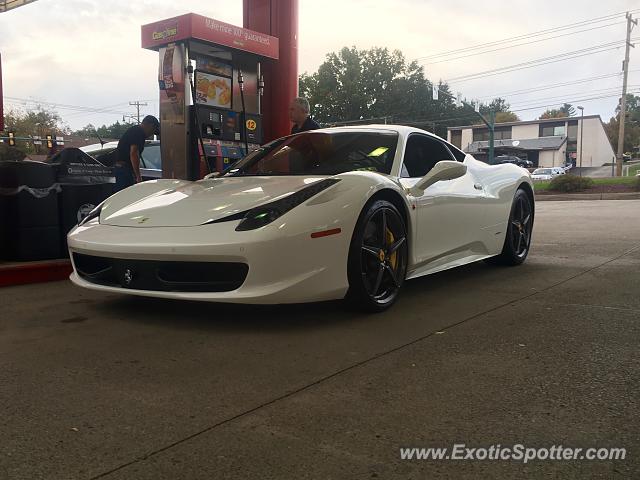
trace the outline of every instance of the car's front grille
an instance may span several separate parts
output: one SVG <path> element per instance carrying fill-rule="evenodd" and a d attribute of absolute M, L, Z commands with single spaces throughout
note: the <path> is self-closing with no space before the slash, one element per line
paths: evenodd
<path fill-rule="evenodd" d="M 230 262 L 194 262 L 139 260 L 122 259 L 103 257 L 74 253 L 73 258 L 77 273 L 84 279 L 89 282 L 102 285 L 121 287 L 130 289 L 154 291 L 197 292 L 223 292 L 235 290 L 242 285 L 248 273 L 248 265 L 244 263 Z"/>

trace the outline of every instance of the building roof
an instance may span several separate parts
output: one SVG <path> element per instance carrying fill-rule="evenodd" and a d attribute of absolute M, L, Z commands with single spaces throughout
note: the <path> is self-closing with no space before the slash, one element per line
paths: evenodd
<path fill-rule="evenodd" d="M 542 119 L 527 121 L 508 122 L 502 123 L 496 123 L 494 127 L 509 126 L 514 126 L 535 124 L 563 122 L 564 121 L 586 119 L 584 120 L 594 119 L 598 119 L 602 122 L 600 115 L 586 115 L 583 117 L 566 117 L 550 119 Z M 459 130 L 477 128 L 487 128 L 482 122 L 478 124 L 465 126 L 448 127 L 448 131 L 455 130 Z"/>
<path fill-rule="evenodd" d="M 550 136 L 531 139 L 513 140 L 495 140 L 494 145 L 495 148 L 505 147 L 511 150 L 520 150 L 524 151 L 537 150 L 557 150 L 566 142 L 567 138 L 566 136 Z M 468 153 L 477 153 L 489 149 L 489 141 L 477 141 L 471 143 L 466 151 Z"/>

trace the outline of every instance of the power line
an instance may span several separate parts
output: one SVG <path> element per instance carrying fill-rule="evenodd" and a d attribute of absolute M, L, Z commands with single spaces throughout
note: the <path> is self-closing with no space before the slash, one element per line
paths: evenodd
<path fill-rule="evenodd" d="M 550 37 L 531 41 L 502 47 L 468 54 L 446 59 L 429 62 L 426 62 L 425 65 L 430 65 L 453 61 L 466 58 L 504 50 L 546 41 L 586 32 L 607 27 L 623 24 L 625 22 L 618 22 L 601 26 L 593 27 L 592 28 Z"/>
<path fill-rule="evenodd" d="M 73 105 L 66 104 L 31 98 L 9 97 L 4 97 L 7 104 L 23 106 L 27 105 L 42 106 L 63 110 L 69 110 L 74 113 L 65 113 L 63 120 L 74 119 L 77 117 L 89 117 L 97 115 L 109 115 L 126 116 L 130 113 L 125 110 L 115 110 L 114 107 L 128 104 L 128 102 L 120 102 L 116 104 L 100 107 Z M 141 106 L 145 105 L 141 102 L 152 101 L 152 99 L 139 100 Z"/>
<path fill-rule="evenodd" d="M 533 100 L 529 100 L 516 103 L 511 106 L 520 107 L 545 101 L 549 101 L 556 100 L 561 101 L 573 95 L 573 96 L 581 94 L 599 94 L 619 92 L 620 88 L 618 87 L 610 87 L 606 88 L 580 92 L 561 95 L 553 97 L 547 97 Z M 640 85 L 632 85 L 632 87 L 640 87 Z"/>
<path fill-rule="evenodd" d="M 16 97 L 8 97 L 3 97 L 10 103 L 21 105 L 25 104 L 42 105 L 65 110 L 74 110 L 82 112 L 103 113 L 113 113 L 122 114 L 122 111 L 117 111 L 111 109 L 114 107 L 127 104 L 123 102 L 111 106 L 103 107 L 91 107 L 75 105 L 64 104 L 33 99 L 27 99 Z"/>
<path fill-rule="evenodd" d="M 592 46 L 588 48 L 578 50 L 548 57 L 541 58 L 521 63 L 508 66 L 447 79 L 446 82 L 462 82 L 511 72 L 523 69 L 536 67 L 548 64 L 600 53 L 617 49 L 624 45 L 624 40 Z"/>
<path fill-rule="evenodd" d="M 575 99 L 570 100 L 566 103 L 578 103 L 607 98 L 619 97 L 621 95 L 617 92 L 616 94 L 606 95 L 587 98 Z M 544 105 L 540 105 L 533 107 L 523 108 L 512 110 L 512 112 L 518 112 L 538 109 L 556 106 L 558 102 Z M 627 93 L 640 93 L 640 89 L 636 91 L 631 91 Z"/>
<path fill-rule="evenodd" d="M 621 76 L 622 72 L 616 72 L 599 76 L 578 79 L 561 83 L 543 85 L 533 88 L 513 91 L 479 97 L 479 100 L 500 98 L 508 96 L 513 96 L 545 90 L 566 86 L 571 86 L 576 84 L 587 83 L 598 80 Z M 636 70 L 632 70 L 629 72 L 639 72 L 640 68 Z"/>
<path fill-rule="evenodd" d="M 589 19 L 574 23 L 547 29 L 517 36 L 494 41 L 442 52 L 434 54 L 416 58 L 416 60 L 428 59 L 452 55 L 468 51 L 476 50 L 501 44 L 534 37 L 569 29 L 576 28 L 583 26 L 610 20 L 621 15 L 623 15 L 627 12 L 619 12 L 611 15 Z M 636 9 L 630 12 L 640 11 L 640 9 Z"/>

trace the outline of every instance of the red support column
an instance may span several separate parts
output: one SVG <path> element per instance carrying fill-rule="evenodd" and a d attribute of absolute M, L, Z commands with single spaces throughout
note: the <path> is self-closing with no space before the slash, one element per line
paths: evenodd
<path fill-rule="evenodd" d="M 4 130 L 4 118 L 3 103 L 3 99 L 2 78 L 2 70 L 1 53 L 0 56 L 0 132 Z"/>
<path fill-rule="evenodd" d="M 298 95 L 298 0 L 243 0 L 243 27 L 256 31 L 274 36 L 279 39 L 279 61 L 263 61 L 262 66 L 262 72 L 265 82 L 265 86 L 262 106 L 264 138 L 265 142 L 290 134 L 291 124 L 288 114 L 290 101 Z"/>

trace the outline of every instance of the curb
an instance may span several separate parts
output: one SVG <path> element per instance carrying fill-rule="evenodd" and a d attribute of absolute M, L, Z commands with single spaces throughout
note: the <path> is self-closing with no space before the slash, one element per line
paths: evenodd
<path fill-rule="evenodd" d="M 633 200 L 640 199 L 640 193 L 630 192 L 623 193 L 605 193 L 583 194 L 578 193 L 574 194 L 538 194 L 534 197 L 536 201 L 567 201 L 590 200 Z"/>
<path fill-rule="evenodd" d="M 13 264 L 0 265 L 0 287 L 5 287 L 19 285 L 66 280 L 72 272 L 72 268 L 70 260 L 63 259 L 61 260 L 54 260 L 34 262 L 12 263 Z"/>

